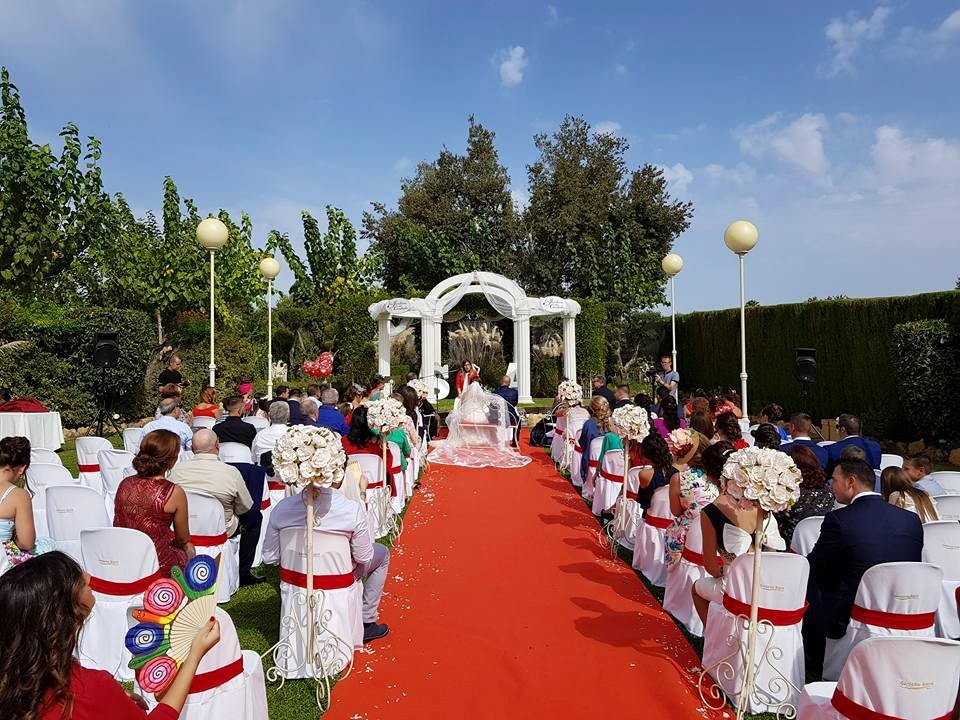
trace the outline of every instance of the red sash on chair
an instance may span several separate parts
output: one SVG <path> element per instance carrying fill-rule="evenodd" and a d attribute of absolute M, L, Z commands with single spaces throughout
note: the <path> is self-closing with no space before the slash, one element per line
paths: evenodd
<path fill-rule="evenodd" d="M 611 482 L 618 483 L 624 483 L 624 475 L 617 475 L 603 469 L 600 469 L 600 476 L 607 480 Z"/>
<path fill-rule="evenodd" d="M 265 510 L 269 508 L 271 505 L 271 499 L 269 496 L 261 500 L 260 508 L 261 510 Z"/>
<path fill-rule="evenodd" d="M 268 486 L 269 490 L 274 491 L 283 491 L 286 489 L 286 485 L 284 483 L 276 481 L 268 481 Z"/>
<path fill-rule="evenodd" d="M 99 464 L 78 464 L 78 471 L 80 472 L 91 473 L 100 472 L 100 468 Z"/>
<path fill-rule="evenodd" d="M 599 467 L 599 460 L 597 459 L 590 459 L 588 465 L 591 468 L 595 468 Z"/>
<path fill-rule="evenodd" d="M 189 694 L 197 694 L 223 685 L 243 673 L 243 660 L 242 657 L 229 664 L 206 672 L 195 674 L 194 678 L 190 686 Z"/>
<path fill-rule="evenodd" d="M 627 499 L 630 500 L 636 501 L 638 500 L 637 493 L 627 490 L 626 495 Z"/>
<path fill-rule="evenodd" d="M 647 514 L 644 519 L 646 524 L 661 530 L 665 530 L 674 524 L 672 518 L 665 518 L 654 516 Z"/>
<path fill-rule="evenodd" d="M 351 587 L 355 581 L 354 575 L 351 571 L 340 575 L 320 575 L 314 574 L 314 589 L 323 590 L 331 590 L 347 588 Z M 289 584 L 303 588 L 307 588 L 307 575 L 297 571 L 282 567 L 280 569 L 280 580 Z"/>
<path fill-rule="evenodd" d="M 91 575 L 89 582 L 91 589 L 102 594 L 114 596 L 120 596 L 135 595 L 143 592 L 155 581 L 162 577 L 159 569 L 147 577 L 128 582 L 121 582 L 111 581 L 96 577 Z"/>
<path fill-rule="evenodd" d="M 801 621 L 809 604 L 806 600 L 802 607 L 794 610 L 771 609 L 758 607 L 758 621 L 767 621 L 776 626 L 788 626 L 797 624 Z M 723 596 L 723 605 L 731 614 L 736 615 L 750 616 L 750 605 L 730 596 L 726 592 Z"/>
<path fill-rule="evenodd" d="M 846 696 L 837 687 L 831 699 L 831 703 L 835 709 L 845 717 L 851 720 L 906 720 L 895 716 L 887 715 L 860 705 Z M 948 711 L 947 713 L 931 720 L 950 720 L 953 711 Z"/>
<path fill-rule="evenodd" d="M 932 627 L 935 621 L 935 612 L 919 613 L 914 614 L 908 613 L 899 613 L 867 609 L 854 603 L 851 609 L 850 618 L 866 624 L 896 630 L 920 630 Z"/>

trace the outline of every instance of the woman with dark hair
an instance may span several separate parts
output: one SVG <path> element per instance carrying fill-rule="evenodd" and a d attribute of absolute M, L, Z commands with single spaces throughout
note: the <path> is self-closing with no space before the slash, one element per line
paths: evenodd
<path fill-rule="evenodd" d="M 760 423 L 752 432 L 755 447 L 778 450 L 782 439 L 777 427 L 770 423 Z"/>
<path fill-rule="evenodd" d="M 455 384 L 458 397 L 462 395 L 471 383 L 479 382 L 479 374 L 473 364 L 468 360 L 464 360 L 461 365 L 460 369 L 457 373 Z"/>
<path fill-rule="evenodd" d="M 687 424 L 685 420 L 680 418 L 678 412 L 677 400 L 671 395 L 667 394 L 662 399 L 660 405 L 660 416 L 653 421 L 653 426 L 664 440 L 668 437 L 671 431 L 681 428 L 687 428 Z"/>
<path fill-rule="evenodd" d="M 700 444 L 704 447 L 712 441 L 716 434 L 716 430 L 712 420 L 708 412 L 695 412 L 691 418 L 690 423 L 691 430 L 701 436 L 702 439 Z"/>
<path fill-rule="evenodd" d="M 646 410 L 652 419 L 657 417 L 656 413 L 652 412 L 653 401 L 649 393 L 641 392 L 634 396 L 634 404 Z"/>
<path fill-rule="evenodd" d="M 193 407 L 192 412 L 193 417 L 210 417 L 216 419 L 220 417 L 221 413 L 220 405 L 217 399 L 217 391 L 215 387 L 211 386 L 205 386 L 200 391 L 198 404 Z"/>
<path fill-rule="evenodd" d="M 10 563 L 19 564 L 41 553 L 53 550 L 55 546 L 54 541 L 48 538 L 37 538 L 35 529 L 31 496 L 27 490 L 17 486 L 29 466 L 31 448 L 29 440 L 25 437 L 12 436 L 0 439 L 0 553 L 5 552 Z"/>
<path fill-rule="evenodd" d="M 774 402 L 765 406 L 760 412 L 759 421 L 760 424 L 769 423 L 775 426 L 781 438 L 782 442 L 788 442 L 790 438 L 786 430 L 782 425 L 784 418 L 784 411 L 782 407 Z"/>
<path fill-rule="evenodd" d="M 940 520 L 935 500 L 926 493 L 923 489 L 916 487 L 907 471 L 902 468 L 894 467 L 887 467 L 882 471 L 880 481 L 882 498 L 891 504 L 903 509 L 908 510 L 918 515 L 922 523 Z"/>
<path fill-rule="evenodd" d="M 178 460 L 180 451 L 180 439 L 175 433 L 160 428 L 144 436 L 137 455 L 131 463 L 137 474 L 126 478 L 119 484 L 115 500 L 114 526 L 134 529 L 143 532 L 152 539 L 156 548 L 161 574 L 167 576 L 174 565 L 184 567 L 187 561 L 195 555 L 195 550 L 190 540 L 187 498 L 183 489 L 168 480 L 166 476 Z M 173 538 L 169 537 L 171 524 L 173 528 Z"/>
<path fill-rule="evenodd" d="M 61 552 L 51 552 L 13 569 L 0 578 L 0 616 L 6 620 L 0 628 L 0 707 L 5 718 L 20 720 L 174 720 L 179 717 L 202 658 L 220 639 L 220 626 L 212 617 L 193 639 L 188 656 L 180 666 L 169 688 L 158 699 L 160 704 L 148 714 L 142 698 L 128 694 L 108 672 L 83 668 L 73 657 L 84 622 L 96 603 L 89 583 L 90 578 L 73 559 Z"/>
<path fill-rule="evenodd" d="M 345 452 L 348 456 L 356 454 L 370 454 L 378 456 L 382 456 L 380 437 L 371 430 L 368 424 L 367 417 L 368 411 L 366 405 L 361 405 L 354 409 L 351 417 L 349 433 L 340 439 Z M 389 467 L 396 467 L 396 460 L 390 452 L 388 459 Z"/>
<path fill-rule="evenodd" d="M 640 488 L 637 494 L 637 500 L 642 509 L 647 510 L 650 506 L 653 494 L 658 488 L 668 485 L 674 474 L 678 472 L 673 463 L 674 459 L 667 443 L 659 433 L 649 433 L 640 444 L 640 450 L 648 465 L 640 470 L 638 478 Z"/>
<path fill-rule="evenodd" d="M 696 520 L 703 507 L 713 502 L 719 494 L 719 484 L 723 467 L 728 457 L 733 451 L 733 447 L 729 442 L 720 441 L 704 449 L 702 453 L 699 467 L 692 467 L 685 472 L 674 474 L 670 481 L 670 501 L 671 511 L 674 516 L 674 524 L 665 530 L 665 564 L 672 565 L 679 561 L 690 524 Z"/>
<path fill-rule="evenodd" d="M 739 422 L 734 414 L 730 412 L 725 412 L 717 415 L 715 422 L 716 436 L 717 440 L 724 440 L 733 444 L 734 450 L 741 450 L 750 446 L 742 436 L 742 431 Z"/>
<path fill-rule="evenodd" d="M 793 460 L 801 474 L 800 496 L 796 503 L 787 510 L 775 514 L 782 535 L 789 547 L 796 526 L 803 518 L 814 516 L 822 516 L 833 510 L 835 499 L 833 493 L 828 485 L 827 477 L 816 456 L 809 448 L 801 445 L 793 445 L 787 453 Z"/>
<path fill-rule="evenodd" d="M 385 385 L 385 380 L 382 375 L 377 374 L 372 377 L 366 388 L 365 395 L 365 399 L 371 401 L 375 401 L 380 399 Z"/>

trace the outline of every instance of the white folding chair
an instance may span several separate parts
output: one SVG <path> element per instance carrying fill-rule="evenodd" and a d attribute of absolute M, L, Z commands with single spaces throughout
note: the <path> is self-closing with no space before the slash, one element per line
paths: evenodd
<path fill-rule="evenodd" d="M 216 419 L 208 416 L 196 416 L 192 418 L 191 425 L 191 429 L 195 431 L 201 429 L 211 429 L 216 423 Z"/>
<path fill-rule="evenodd" d="M 786 703 L 795 704 L 805 678 L 801 623 L 804 613 L 809 566 L 805 556 L 789 553 L 762 552 L 757 639 L 757 648 L 776 647 L 781 653 L 769 653 L 757 669 L 755 691 L 747 701 L 747 711 L 752 713 L 775 712 Z M 747 635 L 745 618 L 750 617 L 754 555 L 747 553 L 734 559 L 727 572 L 723 604 L 711 602 L 706 623 L 702 664 L 735 706 L 739 700 L 740 691 L 744 682 Z"/>
<path fill-rule="evenodd" d="M 234 462 L 253 463 L 252 452 L 250 447 L 241 443 L 233 442 L 220 443 L 219 459 L 226 463 Z"/>
<path fill-rule="evenodd" d="M 881 453 L 880 469 L 881 471 L 887 467 L 895 467 L 902 468 L 904 460 L 902 456 L 895 454 Z"/>
<path fill-rule="evenodd" d="M 825 516 L 810 516 L 801 520 L 795 527 L 791 540 L 790 551 L 806 557 L 812 550 L 819 538 L 821 527 Z"/>
<path fill-rule="evenodd" d="M 650 506 L 643 517 L 639 518 L 635 535 L 635 545 L 632 563 L 632 567 L 642 573 L 652 585 L 661 587 L 665 585 L 667 569 L 664 562 L 665 550 L 664 531 L 674 523 L 670 508 L 669 493 L 669 485 L 658 488 L 653 494 Z"/>
<path fill-rule="evenodd" d="M 112 444 L 104 438 L 95 436 L 83 436 L 76 439 L 76 448 L 77 460 L 80 478 L 83 484 L 96 490 L 101 493 L 103 492 L 99 463 L 97 458 L 100 450 L 113 450 Z"/>
<path fill-rule="evenodd" d="M 385 521 L 387 514 L 386 510 L 390 503 L 390 489 L 382 480 L 382 456 L 365 453 L 357 453 L 349 457 L 350 461 L 358 464 L 367 484 L 366 493 L 366 506 L 368 521 L 371 532 L 375 538 L 381 538 L 387 535 L 390 529 Z"/>
<path fill-rule="evenodd" d="M 737 421 L 740 427 L 743 440 L 750 446 L 754 446 L 755 442 L 752 434 L 753 426 L 752 428 L 748 418 L 742 418 Z"/>
<path fill-rule="evenodd" d="M 406 498 L 406 483 L 401 461 L 401 451 L 398 445 L 388 441 L 388 457 L 392 457 L 397 459 L 397 465 L 388 469 L 391 479 L 392 477 L 393 487 L 390 491 L 390 503 L 393 510 L 397 514 L 401 513 L 404 507 Z M 410 465 L 410 461 L 408 458 L 408 469 Z"/>
<path fill-rule="evenodd" d="M 102 496 L 94 490 L 80 485 L 48 486 L 44 491 L 48 534 L 54 539 L 57 549 L 63 551 L 78 562 L 82 562 L 80 543 L 80 531 L 101 528 L 108 528 L 113 525 L 105 509 Z"/>
<path fill-rule="evenodd" d="M 594 481 L 594 491 L 592 503 L 592 511 L 595 516 L 600 516 L 603 511 L 611 510 L 622 490 L 624 479 L 624 451 L 614 449 L 606 452 Z"/>
<path fill-rule="evenodd" d="M 957 696 L 957 679 L 960 674 L 960 643 L 942 639 L 906 637 L 874 637 L 861 643 L 851 652 L 837 682 L 819 682 L 806 684 L 797 704 L 798 720 L 845 720 L 851 718 L 946 718 L 951 716 Z"/>
<path fill-rule="evenodd" d="M 243 421 L 255 427 L 259 431 L 269 426 L 270 422 L 268 418 L 256 416 L 247 416 L 242 418 Z"/>
<path fill-rule="evenodd" d="M 161 577 L 155 547 L 150 537 L 136 530 L 124 528 L 103 528 L 80 531 L 82 565 L 91 576 L 90 584 L 96 601 L 81 633 L 77 653 L 80 663 L 85 667 L 106 671 L 124 681 L 131 681 L 135 675 L 128 667 L 131 656 L 125 646 L 124 639 L 128 629 L 128 611 L 134 607 L 142 607 L 143 593 L 152 582 Z"/>
<path fill-rule="evenodd" d="M 625 490 L 624 501 L 621 506 L 624 512 L 624 518 L 615 518 L 615 522 L 622 523 L 625 529 L 619 544 L 626 549 L 633 553 L 635 545 L 637 529 L 642 510 L 638 502 L 639 476 L 642 466 L 637 466 L 629 469 L 625 476 Z"/>
<path fill-rule="evenodd" d="M 313 564 L 315 592 L 319 595 L 317 607 L 330 614 L 321 627 L 318 643 L 324 647 L 324 652 L 315 655 L 305 647 L 307 619 L 306 531 L 303 527 L 282 529 L 280 533 L 280 572 L 281 618 L 294 617 L 298 630 L 290 631 L 290 636 L 280 638 L 289 642 L 290 651 L 286 656 L 278 659 L 277 667 L 286 678 L 333 676 L 339 673 L 352 663 L 354 649 L 363 645 L 362 598 L 362 583 L 355 578 L 349 540 L 344 535 L 328 533 L 318 529 L 313 530 Z M 315 667 L 315 657 L 322 657 L 322 666 Z"/>
<path fill-rule="evenodd" d="M 960 495 L 960 472 L 956 471 L 937 471 L 928 476 L 937 481 L 948 495 Z"/>
<path fill-rule="evenodd" d="M 825 440 L 817 443 L 819 447 L 826 447 L 835 443 L 836 441 L 829 440 Z"/>
<path fill-rule="evenodd" d="M 940 520 L 945 520 L 960 521 L 960 496 L 950 495 L 943 495 L 933 498 L 936 504 L 938 516 Z"/>
<path fill-rule="evenodd" d="M 100 472 L 102 487 L 103 501 L 109 517 L 113 519 L 116 493 L 120 483 L 126 478 L 135 474 L 132 465 L 135 454 L 128 451 L 111 449 L 99 451 L 97 456 L 100 467 Z"/>
<path fill-rule="evenodd" d="M 180 720 L 218 720 L 224 718 L 240 720 L 265 720 L 268 716 L 264 674 L 261 658 L 255 651 L 241 650 L 235 626 L 229 614 L 221 608 L 216 608 L 215 615 L 220 627 L 220 641 L 202 657 L 186 701 L 180 714 Z M 151 709 L 158 705 L 153 695 L 145 692 L 135 683 Z"/>
<path fill-rule="evenodd" d="M 583 450 L 580 444 L 580 440 L 582 428 L 576 432 L 573 441 L 573 447 L 570 466 L 571 483 L 577 488 L 581 488 L 583 484 L 583 479 L 581 474 L 582 454 Z"/>
<path fill-rule="evenodd" d="M 550 452 L 551 458 L 555 463 L 559 464 L 562 458 L 565 439 L 565 431 L 567 423 L 566 414 L 556 418 L 554 430 L 554 435 L 551 442 L 551 448 Z"/>
<path fill-rule="evenodd" d="M 937 636 L 946 638 L 960 639 L 960 618 L 958 618 L 958 599 L 957 595 L 960 590 L 960 522 L 942 520 L 923 524 L 924 541 L 922 553 L 922 561 L 938 566 L 943 574 L 936 623 Z"/>
<path fill-rule="evenodd" d="M 36 536 L 49 536 L 45 506 L 46 498 L 45 491 L 48 486 L 80 486 L 82 481 L 78 478 L 74 478 L 64 466 L 60 464 L 36 463 L 29 466 L 26 471 L 26 485 L 28 490 L 32 495 L 32 505 Z"/>
<path fill-rule="evenodd" d="M 595 481 L 599 468 L 599 458 L 603 442 L 603 437 L 601 436 L 591 440 L 589 451 L 589 463 L 587 476 L 583 480 L 583 484 L 581 489 L 583 497 L 589 501 L 593 500 L 595 489 Z"/>
<path fill-rule="evenodd" d="M 702 542 L 702 528 L 699 515 L 691 522 L 686 535 L 684 548 L 679 561 L 666 568 L 665 592 L 662 606 L 693 635 L 703 636 L 703 624 L 693 605 L 692 588 L 696 581 L 708 575 L 704 566 Z"/>
<path fill-rule="evenodd" d="M 124 429 L 123 436 L 124 450 L 135 455 L 138 452 L 143 434 L 143 429 L 132 427 Z"/>
<path fill-rule="evenodd" d="M 227 538 L 223 505 L 214 498 L 204 494 L 187 490 L 190 539 L 197 553 L 221 558 L 217 585 L 218 595 L 218 602 L 228 602 L 239 587 L 239 537 Z"/>
<path fill-rule="evenodd" d="M 870 637 L 898 636 L 917 637 L 934 637 L 935 614 L 939 603 L 943 574 L 939 567 L 925 563 L 894 562 L 876 565 L 868 569 L 861 578 L 844 637 L 837 639 L 827 638 L 822 677 L 826 680 L 837 680 L 849 654 L 856 645 Z"/>
<path fill-rule="evenodd" d="M 52 464 L 62 464 L 62 460 L 58 454 L 52 450 L 40 448 L 31 448 L 30 455 L 30 460 L 31 464 L 39 463 Z"/>
<path fill-rule="evenodd" d="M 577 416 L 572 419 L 567 418 L 566 426 L 564 432 L 564 441 L 566 444 L 565 452 L 571 475 L 573 471 L 572 464 L 577 444 L 577 440 L 588 417 Z"/>

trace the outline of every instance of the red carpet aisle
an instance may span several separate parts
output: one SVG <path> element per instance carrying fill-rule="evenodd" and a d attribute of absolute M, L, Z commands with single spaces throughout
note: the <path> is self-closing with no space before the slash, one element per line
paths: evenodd
<path fill-rule="evenodd" d="M 336 687 L 328 717 L 334 720 L 429 720 L 433 719 L 498 720 L 609 718 L 705 718 L 722 716 L 702 709 L 694 680 L 699 664 L 696 655 L 632 570 L 597 548 L 597 526 L 587 508 L 541 450 L 525 448 L 535 459 L 526 469 L 482 470 L 432 465 L 406 516 L 404 535 L 395 551 L 380 620 L 390 624 L 391 634 L 358 655 L 351 677 Z"/>

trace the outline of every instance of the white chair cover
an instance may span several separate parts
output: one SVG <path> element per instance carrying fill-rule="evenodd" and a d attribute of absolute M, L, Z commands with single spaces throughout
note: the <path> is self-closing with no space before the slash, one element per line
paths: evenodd
<path fill-rule="evenodd" d="M 895 454 L 881 453 L 880 468 L 881 471 L 887 467 L 895 467 L 902 468 L 904 460 L 902 456 Z"/>
<path fill-rule="evenodd" d="M 82 565 L 90 575 L 96 603 L 81 632 L 77 653 L 80 663 L 85 667 L 104 670 L 124 681 L 132 680 L 135 674 L 127 666 L 131 657 L 123 642 L 128 628 L 128 610 L 133 607 L 142 607 L 144 590 L 160 575 L 155 546 L 148 536 L 136 530 L 124 528 L 104 528 L 80 531 Z"/>
<path fill-rule="evenodd" d="M 865 572 L 858 587 L 850 620 L 844 637 L 839 639 L 827 639 L 822 676 L 824 680 L 837 680 L 852 649 L 867 638 L 889 636 L 934 637 L 934 617 L 939 603 L 943 573 L 938 567 L 925 563 L 893 562 L 873 566 Z"/>
<path fill-rule="evenodd" d="M 120 483 L 126 478 L 135 474 L 132 466 L 132 462 L 135 455 L 131 452 L 111 449 L 112 450 L 101 450 L 98 454 L 102 487 L 103 500 L 109 517 L 112 521 L 115 509 L 115 496 Z"/>
<path fill-rule="evenodd" d="M 945 520 L 960 521 L 960 496 L 946 495 L 942 495 L 934 498 L 937 508 L 937 513 L 940 520 Z"/>
<path fill-rule="evenodd" d="M 590 455 L 589 466 L 587 476 L 583 479 L 582 492 L 583 497 L 589 501 L 593 500 L 595 489 L 595 479 L 597 475 L 599 467 L 599 458 L 603 442 L 603 437 L 601 436 L 591 440 L 589 451 Z"/>
<path fill-rule="evenodd" d="M 414 492 L 414 487 L 419 474 L 421 463 L 421 449 L 418 447 L 413 449 L 412 455 L 408 462 L 407 470 L 404 472 L 405 488 L 405 499 L 408 503 Z"/>
<path fill-rule="evenodd" d="M 556 418 L 553 437 L 551 443 L 551 448 L 550 452 L 551 458 L 555 463 L 559 464 L 562 460 L 565 437 L 565 432 L 567 421 L 566 415 Z"/>
<path fill-rule="evenodd" d="M 625 531 L 619 544 L 626 549 L 633 553 L 635 546 L 637 529 L 642 510 L 637 499 L 637 494 L 639 490 L 639 476 L 642 466 L 637 466 L 630 469 L 626 474 L 626 494 L 620 506 L 624 516 L 615 518 L 618 523 L 622 522 L 625 527 Z"/>
<path fill-rule="evenodd" d="M 803 519 L 796 525 L 791 540 L 790 551 L 802 555 L 806 557 L 812 550 L 819 538 L 821 527 L 825 516 L 810 516 Z"/>
<path fill-rule="evenodd" d="M 775 712 L 783 701 L 794 705 L 805 678 L 801 623 L 804 610 L 809 567 L 806 557 L 790 553 L 762 552 L 759 605 L 761 622 L 768 616 L 767 611 L 786 611 L 775 623 L 759 622 L 757 633 L 757 648 L 770 648 L 765 661 L 759 663 L 754 693 L 747 703 L 747 711 L 752 713 Z M 747 637 L 746 622 L 737 616 L 748 617 L 751 598 L 754 554 L 747 553 L 734 559 L 726 573 L 724 604 L 711 603 L 705 628 L 703 665 L 735 706 L 738 702 L 740 689 L 744 683 Z M 796 691 L 781 679 L 786 678 Z M 777 647 L 782 654 L 771 651 Z"/>
<path fill-rule="evenodd" d="M 837 441 L 827 440 L 826 441 L 822 441 L 817 443 L 819 447 L 826 447 L 835 443 Z"/>
<path fill-rule="evenodd" d="M 387 535 L 390 529 L 386 521 L 386 509 L 390 502 L 390 488 L 381 481 L 381 468 L 382 458 L 378 455 L 359 453 L 349 457 L 350 461 L 358 464 L 367 484 L 366 495 L 366 506 L 369 526 L 375 538 L 381 538 Z"/>
<path fill-rule="evenodd" d="M 932 638 L 895 637 L 878 637 L 865 640 L 851 652 L 837 682 L 819 682 L 806 685 L 797 705 L 799 720 L 845 720 L 850 717 L 921 718 L 945 718 L 951 715 L 957 695 L 957 679 L 960 674 L 960 643 Z"/>
<path fill-rule="evenodd" d="M 401 513 L 405 505 L 406 497 L 406 481 L 400 460 L 401 454 L 399 446 L 393 442 L 388 442 L 388 457 L 393 457 L 397 459 L 397 466 L 388 469 L 391 474 L 396 491 L 396 495 L 391 493 L 390 501 L 392 509 L 396 513 Z M 408 458 L 407 466 L 410 467 L 411 462 Z"/>
<path fill-rule="evenodd" d="M 581 470 L 582 450 L 580 443 L 581 429 L 576 432 L 574 439 L 573 451 L 571 457 L 570 471 L 571 481 L 574 486 L 580 488 L 583 484 L 583 479 L 581 475 Z"/>
<path fill-rule="evenodd" d="M 45 501 L 48 533 L 55 541 L 57 549 L 63 551 L 79 563 L 82 563 L 80 544 L 80 534 L 82 530 L 111 527 L 112 525 L 104 506 L 103 499 L 96 491 L 80 485 L 64 486 L 48 486 L 44 492 L 46 497 Z"/>
<path fill-rule="evenodd" d="M 80 479 L 83 484 L 96 490 L 101 493 L 103 491 L 97 454 L 102 450 L 113 450 L 112 444 L 104 438 L 95 436 L 84 436 L 76 438 L 76 453 Z"/>
<path fill-rule="evenodd" d="M 667 569 L 664 563 L 665 547 L 664 532 L 673 522 L 669 499 L 669 485 L 658 488 L 653 494 L 651 504 L 644 517 L 638 519 L 632 567 L 642 573 L 652 585 L 661 587 L 665 585 Z"/>
<path fill-rule="evenodd" d="M 755 442 L 752 433 L 752 429 L 749 418 L 741 418 L 737 420 L 740 427 L 743 440 L 750 446 L 754 446 Z"/>
<path fill-rule="evenodd" d="M 666 569 L 666 581 L 663 603 L 663 608 L 668 612 L 693 635 L 703 636 L 703 624 L 693 605 L 692 590 L 693 584 L 699 579 L 708 575 L 703 563 L 702 530 L 699 515 L 691 523 L 688 529 L 683 552 L 679 561 Z"/>
<path fill-rule="evenodd" d="M 255 463 L 252 457 L 252 452 L 251 448 L 241 443 L 233 442 L 225 442 L 219 444 L 219 457 L 221 461 L 228 463 L 236 462 L 249 463 Z"/>
<path fill-rule="evenodd" d="M 622 491 L 624 480 L 624 450 L 608 450 L 605 454 L 600 468 L 594 480 L 594 491 L 592 503 L 592 510 L 594 515 L 598 516 L 604 511 L 612 509 Z"/>
<path fill-rule="evenodd" d="M 228 602 L 232 596 L 239 588 L 239 537 L 227 538 L 225 526 L 225 518 L 222 504 L 211 496 L 188 490 L 186 493 L 188 505 L 189 526 L 190 538 L 198 554 L 204 554 L 215 558 L 221 556 L 217 586 L 219 603 Z"/>
<path fill-rule="evenodd" d="M 218 607 L 214 612 L 220 626 L 220 640 L 201 660 L 186 702 L 179 716 L 180 720 L 265 720 L 268 716 L 264 674 L 261 660 L 257 652 L 241 650 L 235 627 L 230 614 Z M 137 684 L 137 689 L 146 700 L 152 710 L 158 703 L 153 696 L 146 693 Z"/>
<path fill-rule="evenodd" d="M 589 415 L 585 416 L 579 414 L 572 418 L 567 418 L 565 430 L 565 435 L 567 462 L 569 466 L 572 462 L 577 444 L 577 439 L 582 431 L 582 427 L 589 418 Z M 572 474 L 572 466 L 570 469 Z"/>
<path fill-rule="evenodd" d="M 269 483 L 265 480 L 263 487 L 263 491 L 260 503 L 262 521 L 261 522 L 261 530 L 255 552 L 253 567 L 259 566 L 262 562 L 262 550 L 266 535 L 266 531 L 273 505 L 272 495 Z"/>
<path fill-rule="evenodd" d="M 257 416 L 248 416 L 242 418 L 243 421 L 254 426 L 258 431 L 270 426 L 270 421 L 268 418 Z"/>
<path fill-rule="evenodd" d="M 325 660 L 322 667 L 314 669 L 312 654 L 307 652 L 306 575 L 306 532 L 304 528 L 286 528 L 280 532 L 280 581 L 281 607 L 280 640 L 288 651 L 277 655 L 277 666 L 287 678 L 302 678 L 316 675 L 334 676 L 352 663 L 354 649 L 363 645 L 362 598 L 362 582 L 353 578 L 353 565 L 349 541 L 346 536 L 314 530 L 313 547 L 315 585 L 325 589 L 316 589 L 318 618 L 330 617 L 322 624 L 317 647 L 325 648 L 319 654 Z"/>
<path fill-rule="evenodd" d="M 30 459 L 31 465 L 36 463 L 55 464 L 62 464 L 62 460 L 59 455 L 59 454 L 52 450 L 41 448 L 31 448 L 30 455 Z"/>
<path fill-rule="evenodd" d="M 951 495 L 960 495 L 960 472 L 954 471 L 939 471 L 930 474 L 931 478 L 936 480 L 943 488 L 946 494 Z"/>
<path fill-rule="evenodd" d="M 131 427 L 123 430 L 123 438 L 124 450 L 135 455 L 138 452 L 143 434 L 143 429 Z"/>
<path fill-rule="evenodd" d="M 960 523 L 942 520 L 923 524 L 924 542 L 921 559 L 926 563 L 930 563 L 939 567 L 943 573 L 939 605 L 937 611 L 936 630 L 939 637 L 960 639 L 960 619 L 958 615 L 957 593 L 960 588 Z"/>
<path fill-rule="evenodd" d="M 73 478 L 69 471 L 61 464 L 43 463 L 36 463 L 29 466 L 26 471 L 26 483 L 28 491 L 32 494 L 32 506 L 36 535 L 40 537 L 49 535 L 46 512 L 46 488 L 52 486 L 81 486 L 80 478 Z"/>
<path fill-rule="evenodd" d="M 191 429 L 195 431 L 199 429 L 211 429 L 216 423 L 216 419 L 208 416 L 196 416 L 192 418 L 191 425 Z"/>

